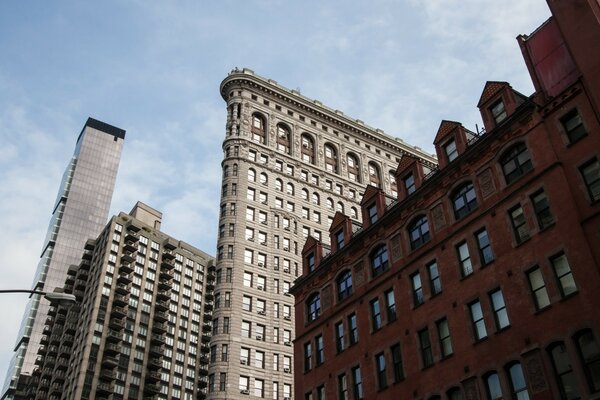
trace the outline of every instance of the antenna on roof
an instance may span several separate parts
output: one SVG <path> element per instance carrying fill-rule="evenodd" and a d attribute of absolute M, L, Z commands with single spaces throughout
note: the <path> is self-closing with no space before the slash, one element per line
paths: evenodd
<path fill-rule="evenodd" d="M 485 131 L 485 127 L 482 127 L 480 131 L 477 123 L 475 124 L 476 126 L 476 131 L 478 136 L 480 136 L 486 133 Z"/>

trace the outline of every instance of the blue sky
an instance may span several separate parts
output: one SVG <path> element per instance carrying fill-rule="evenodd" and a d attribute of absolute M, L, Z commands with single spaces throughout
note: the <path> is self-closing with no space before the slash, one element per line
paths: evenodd
<path fill-rule="evenodd" d="M 144 0 L 88 2 L 60 0 L 50 1 L 0 1 L 0 213 L 3 217 L 0 232 L 0 288 L 30 288 L 60 178 L 88 115 L 127 130 L 127 134 L 110 215 L 130 210 L 138 199 L 163 212 L 163 231 L 213 254 L 215 250 L 222 153 L 226 111 L 218 86 L 233 67 L 246 67 L 333 108 L 433 153 L 432 142 L 442 118 L 459 121 L 472 130 L 481 123 L 476 105 L 486 80 L 504 80 L 527 95 L 533 91 L 515 36 L 530 33 L 550 16 L 545 0 L 432 0 L 260 1 L 209 0 L 151 1 Z M 23 295 L 3 295 L 0 311 L 0 372 L 3 380 L 26 300 Z"/>

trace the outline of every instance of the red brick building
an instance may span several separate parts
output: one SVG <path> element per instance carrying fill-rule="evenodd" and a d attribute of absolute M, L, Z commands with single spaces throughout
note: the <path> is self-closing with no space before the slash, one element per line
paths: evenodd
<path fill-rule="evenodd" d="M 600 398 L 600 56 L 600 5 L 594 0 L 548 1 L 553 16 L 531 35 L 517 37 L 537 91 L 529 97 L 517 92 L 507 82 L 487 82 L 478 104 L 486 132 L 472 133 L 457 122 L 443 120 L 434 140 L 440 167 L 430 172 L 419 159 L 404 156 L 397 170 L 398 201 L 392 201 L 378 188 L 367 186 L 362 201 L 362 225 L 338 212 L 330 228 L 331 247 L 309 238 L 303 250 L 304 270 L 292 290 L 296 300 L 295 387 L 295 399 L 551 399 Z"/>

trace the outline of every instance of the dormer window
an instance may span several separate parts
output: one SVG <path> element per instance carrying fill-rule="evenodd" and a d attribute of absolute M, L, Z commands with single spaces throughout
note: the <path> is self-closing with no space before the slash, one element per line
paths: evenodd
<path fill-rule="evenodd" d="M 343 248 L 344 244 L 344 233 L 343 229 L 340 229 L 335 235 L 337 247 L 338 250 Z"/>
<path fill-rule="evenodd" d="M 403 181 L 407 195 L 409 195 L 413 193 L 416 189 L 414 175 L 412 174 L 407 175 L 409 176 L 404 177 Z"/>
<path fill-rule="evenodd" d="M 377 214 L 377 208 L 376 203 L 372 203 L 367 209 L 370 223 L 372 224 L 376 222 L 378 217 Z"/>
<path fill-rule="evenodd" d="M 503 100 L 499 100 L 493 104 L 490 108 L 490 111 L 496 125 L 497 125 L 501 122 L 506 119 L 507 115 L 507 114 Z"/>
<path fill-rule="evenodd" d="M 308 272 L 313 272 L 315 269 L 315 258 L 314 254 L 311 254 L 306 257 L 306 261 L 308 270 Z"/>
<path fill-rule="evenodd" d="M 457 158 L 458 154 L 457 148 L 455 140 L 451 140 L 444 145 L 444 149 L 448 162 L 450 162 Z"/>

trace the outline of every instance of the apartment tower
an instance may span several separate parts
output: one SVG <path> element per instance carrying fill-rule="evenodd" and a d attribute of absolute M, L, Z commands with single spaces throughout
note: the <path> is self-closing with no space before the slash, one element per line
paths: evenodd
<path fill-rule="evenodd" d="M 213 258 L 183 241 L 176 240 L 160 231 L 161 213 L 142 203 L 138 202 L 129 214 L 123 213 L 113 217 L 95 240 L 88 240 L 79 263 L 70 267 L 64 288 L 65 292 L 72 293 L 77 297 L 78 305 L 51 307 L 38 355 L 27 399 L 202 399 L 206 396 L 212 307 L 211 294 L 214 282 Z"/>
<path fill-rule="evenodd" d="M 250 396 L 277 399 L 292 398 L 293 389 L 294 301 L 288 290 L 301 271 L 301 249 L 309 235 L 321 240 L 328 240 L 328 229 L 336 211 L 347 213 L 354 220 L 361 220 L 360 201 L 366 183 L 386 191 L 388 204 L 397 196 L 394 172 L 401 158 L 407 154 L 420 160 L 428 168 L 433 168 L 436 162 L 434 157 L 345 115 L 301 95 L 298 91 L 286 89 L 273 80 L 262 78 L 249 69 L 234 69 L 220 86 L 222 98 L 227 102 L 226 137 L 223 144 L 224 158 L 216 268 L 215 304 L 208 390 L 210 399 L 246 399 Z"/>
<path fill-rule="evenodd" d="M 56 288 L 63 285 L 70 265 L 79 263 L 85 241 L 91 237 L 96 237 L 106 223 L 110 206 L 125 134 L 124 130 L 89 117 L 77 140 L 75 151 L 65 171 L 52 212 L 47 234 L 43 244 L 40 258 L 31 289 L 46 291 L 52 291 Z M 32 295 L 27 305 L 14 349 L 15 353 L 10 363 L 2 393 L 2 398 L 11 398 L 15 396 L 21 375 L 25 378 L 31 375 L 34 368 L 34 363 L 50 305 L 41 295 Z"/>

